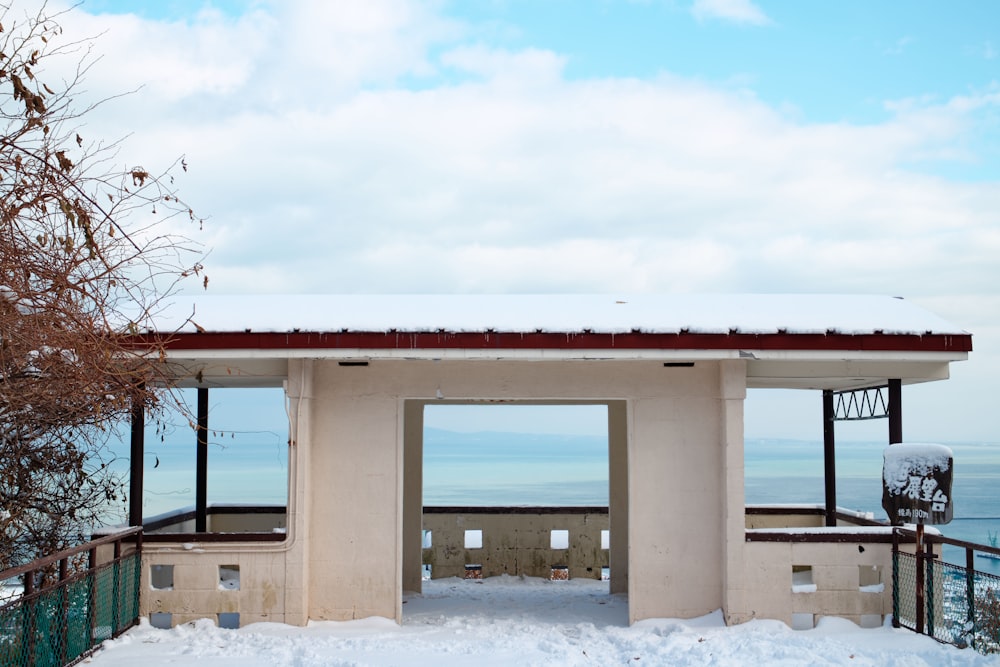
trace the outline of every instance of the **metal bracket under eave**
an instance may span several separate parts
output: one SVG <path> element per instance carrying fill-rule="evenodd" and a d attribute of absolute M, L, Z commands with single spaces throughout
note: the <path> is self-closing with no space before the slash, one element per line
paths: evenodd
<path fill-rule="evenodd" d="M 854 421 L 889 418 L 889 401 L 887 397 L 889 384 L 860 389 L 839 391 L 833 392 L 834 400 L 834 421 Z"/>

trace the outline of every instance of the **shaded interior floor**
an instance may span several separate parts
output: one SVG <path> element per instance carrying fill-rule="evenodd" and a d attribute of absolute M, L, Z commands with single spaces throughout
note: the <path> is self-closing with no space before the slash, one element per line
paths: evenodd
<path fill-rule="evenodd" d="M 403 626 L 413 626 L 434 624 L 475 626 L 505 624 L 522 626 L 527 623 L 542 625 L 576 626 L 585 625 L 601 628 L 628 626 L 628 601 L 625 595 L 610 595 L 608 581 L 577 579 L 566 581 L 554 581 L 528 577 L 522 578 L 503 575 L 479 580 L 466 580 L 454 578 L 423 581 L 423 594 L 405 594 L 403 598 Z"/>

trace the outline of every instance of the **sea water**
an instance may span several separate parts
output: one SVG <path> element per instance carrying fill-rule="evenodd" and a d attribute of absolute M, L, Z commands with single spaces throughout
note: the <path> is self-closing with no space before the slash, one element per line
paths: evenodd
<path fill-rule="evenodd" d="M 607 439 L 594 436 L 561 436 L 489 433 L 462 434 L 432 429 L 425 431 L 424 498 L 425 505 L 606 505 L 608 501 Z M 745 442 L 745 492 L 747 504 L 796 503 L 824 505 L 825 501 L 823 443 L 803 440 L 749 439 Z M 954 520 L 948 525 L 936 527 L 947 537 L 984 544 L 1000 533 L 1000 444 L 952 443 L 955 462 L 953 485 Z M 882 506 L 882 459 L 885 443 L 849 442 L 836 444 L 837 498 L 838 507 L 872 514 L 875 519 L 888 520 Z M 946 545 L 943 556 L 946 561 L 965 566 L 965 550 Z M 976 569 L 1000 575 L 1000 561 L 977 557 Z"/>
<path fill-rule="evenodd" d="M 424 435 L 424 504 L 449 506 L 586 505 L 604 506 L 608 503 L 607 437 L 489 432 L 463 433 L 426 427 Z M 288 433 L 260 429 L 240 432 L 213 431 L 209 440 L 209 489 L 209 503 L 286 504 L 288 484 Z M 745 441 L 745 492 L 747 504 L 794 503 L 824 504 L 823 443 L 805 440 L 749 439 Z M 1000 443 L 946 443 L 954 452 L 953 500 L 954 518 L 950 524 L 936 527 L 946 536 L 987 545 L 1000 531 Z M 190 428 L 181 428 L 167 438 L 146 437 L 144 516 L 194 505 L 195 440 Z M 838 442 L 836 446 L 837 504 L 843 508 L 871 513 L 883 521 L 881 472 L 884 442 Z M 1000 575 L 1000 561 L 980 557 L 975 559 L 978 570 Z M 965 550 L 946 546 L 945 560 L 964 566 Z"/>
<path fill-rule="evenodd" d="M 786 440 L 748 439 L 745 444 L 745 487 L 747 503 L 824 503 L 823 446 L 820 442 Z M 954 462 L 952 497 L 955 518 L 948 524 L 934 527 L 947 537 L 988 545 L 1000 532 L 1000 443 L 942 443 L 953 450 Z M 871 513 L 876 519 L 887 520 L 887 515 L 881 506 L 882 492 L 882 458 L 886 443 L 862 442 L 836 443 L 837 505 L 842 508 Z M 943 552 L 944 561 L 965 566 L 965 549 L 945 545 Z M 1000 575 L 1000 561 L 977 556 L 975 565 L 978 570 Z"/>

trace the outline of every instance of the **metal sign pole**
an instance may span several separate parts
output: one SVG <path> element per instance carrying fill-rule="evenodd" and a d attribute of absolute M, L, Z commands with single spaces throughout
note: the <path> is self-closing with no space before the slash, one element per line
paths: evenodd
<path fill-rule="evenodd" d="M 915 553 L 916 573 L 916 632 L 923 634 L 924 632 L 925 599 L 924 582 L 924 524 L 918 523 L 916 526 L 916 549 Z"/>

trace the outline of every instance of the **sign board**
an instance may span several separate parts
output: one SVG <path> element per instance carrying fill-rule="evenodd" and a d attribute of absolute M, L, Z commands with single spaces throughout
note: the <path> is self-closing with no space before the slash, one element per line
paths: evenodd
<path fill-rule="evenodd" d="M 951 495 L 953 471 L 953 455 L 950 448 L 937 444 L 899 444 L 889 445 L 884 452 L 883 483 L 883 505 L 893 526 L 906 523 L 932 525 L 948 524 L 953 518 L 953 508 Z"/>

